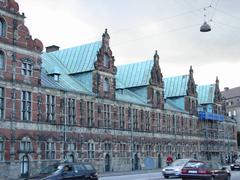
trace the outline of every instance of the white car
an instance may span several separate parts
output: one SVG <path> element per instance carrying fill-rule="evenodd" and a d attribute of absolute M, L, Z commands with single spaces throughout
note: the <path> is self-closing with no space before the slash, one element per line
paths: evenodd
<path fill-rule="evenodd" d="M 165 178 L 169 178 L 170 176 L 179 177 L 180 177 L 182 168 L 183 168 L 185 164 L 191 160 L 195 160 L 193 159 L 179 159 L 175 161 L 169 166 L 167 166 L 162 169 L 162 173 Z"/>

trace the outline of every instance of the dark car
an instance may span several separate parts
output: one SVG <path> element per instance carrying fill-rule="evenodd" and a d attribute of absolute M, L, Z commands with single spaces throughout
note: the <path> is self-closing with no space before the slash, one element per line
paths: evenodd
<path fill-rule="evenodd" d="M 240 158 L 236 159 L 236 161 L 232 164 L 231 164 L 230 168 L 232 169 L 230 170 L 235 170 L 236 169 L 240 170 Z"/>
<path fill-rule="evenodd" d="M 98 180 L 98 177 L 96 169 L 94 168 L 92 164 L 88 163 L 64 163 L 60 164 L 54 164 L 46 167 L 41 170 L 39 174 L 36 175 L 29 178 L 29 179 L 42 180 L 63 180 L 68 179 L 75 180 L 73 179 L 80 180 Z"/>
<path fill-rule="evenodd" d="M 182 169 L 181 176 L 183 180 L 193 179 L 206 180 L 230 180 L 230 175 L 231 177 L 230 171 L 225 167 L 223 167 L 219 164 L 215 162 L 211 162 L 195 161 L 189 161 Z"/>

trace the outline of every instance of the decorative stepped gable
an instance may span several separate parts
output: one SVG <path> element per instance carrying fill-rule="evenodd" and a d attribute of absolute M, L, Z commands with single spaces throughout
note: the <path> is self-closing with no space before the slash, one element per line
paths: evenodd
<path fill-rule="evenodd" d="M 93 71 L 92 78 L 93 82 L 92 83 L 92 90 L 97 96 L 101 98 L 105 98 L 113 100 L 115 99 L 116 81 L 115 74 L 116 76 L 117 69 L 114 65 L 114 60 L 115 62 L 114 56 L 112 56 L 112 52 L 109 46 L 109 43 L 110 37 L 107 31 L 107 29 L 105 29 L 105 31 L 103 35 L 102 36 L 102 44 L 98 52 L 97 53 L 97 59 L 94 64 L 95 70 Z"/>
<path fill-rule="evenodd" d="M 117 84 L 117 89 L 127 89 L 135 93 L 143 98 L 147 104 L 155 108 L 163 109 L 164 108 L 163 89 L 163 85 L 162 76 L 159 64 L 159 57 L 156 50 L 154 57 L 154 60 L 151 60 L 135 63 L 123 65 L 117 67 L 118 71 L 117 72 L 117 79 L 122 83 L 121 85 Z"/>
<path fill-rule="evenodd" d="M 215 87 L 214 96 L 214 103 L 219 104 L 223 103 L 222 102 L 222 97 L 219 86 L 219 81 L 217 76 L 216 79 Z"/>
<path fill-rule="evenodd" d="M 187 96 L 185 98 L 185 110 L 189 112 L 192 115 L 198 115 L 197 109 L 198 105 L 197 95 L 196 86 L 193 75 L 193 71 L 192 66 L 190 66 L 189 75 L 189 77 L 187 85 L 187 93 L 186 91 Z"/>
<path fill-rule="evenodd" d="M 0 37 L 0 52 L 4 57 L 4 68 L 1 68 L 0 76 L 3 78 L 14 82 L 25 83 L 33 85 L 41 85 L 41 61 L 40 54 L 43 49 L 43 45 L 41 41 L 37 39 L 33 40 L 30 34 L 28 29 L 24 23 L 25 15 L 19 13 L 19 8 L 18 4 L 13 0 L 5 0 L 0 2 L 0 22 L 2 27 Z"/>
<path fill-rule="evenodd" d="M 169 99 L 173 104 L 174 102 L 176 106 L 184 111 L 188 112 L 193 115 L 197 115 L 197 95 L 195 82 L 193 76 L 193 71 L 191 66 L 188 75 L 184 75 L 172 77 L 164 78 L 164 88 L 166 103 Z"/>

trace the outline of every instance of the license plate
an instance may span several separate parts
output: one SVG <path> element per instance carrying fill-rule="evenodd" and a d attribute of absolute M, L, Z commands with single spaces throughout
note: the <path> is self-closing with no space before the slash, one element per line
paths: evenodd
<path fill-rule="evenodd" d="M 198 172 L 194 170 L 189 170 L 188 173 L 196 174 Z"/>

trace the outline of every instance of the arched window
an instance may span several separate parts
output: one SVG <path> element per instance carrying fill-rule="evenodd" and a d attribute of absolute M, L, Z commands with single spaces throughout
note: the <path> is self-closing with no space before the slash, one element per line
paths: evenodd
<path fill-rule="evenodd" d="M 157 99 L 157 105 L 160 105 L 160 93 L 158 92 L 156 93 Z"/>
<path fill-rule="evenodd" d="M 31 140 L 29 137 L 23 137 L 20 143 L 20 151 L 25 153 L 26 152 L 31 152 L 33 150 Z"/>
<path fill-rule="evenodd" d="M 0 19 L 0 37 L 4 37 L 6 33 L 6 25 L 5 21 L 1 18 Z"/>
<path fill-rule="evenodd" d="M 4 54 L 1 50 L 0 53 L 0 69 L 4 69 L 5 63 L 5 59 L 4 61 L 5 57 Z"/>
<path fill-rule="evenodd" d="M 21 159 L 21 177 L 28 177 L 29 173 L 29 159 L 27 155 L 24 155 Z"/>
<path fill-rule="evenodd" d="M 108 68 L 109 68 L 110 60 L 109 61 L 109 56 L 105 55 L 104 56 L 104 66 Z"/>
<path fill-rule="evenodd" d="M 109 87 L 109 82 L 108 78 L 106 78 L 104 79 L 103 88 L 104 92 L 109 92 L 110 86 Z"/>

